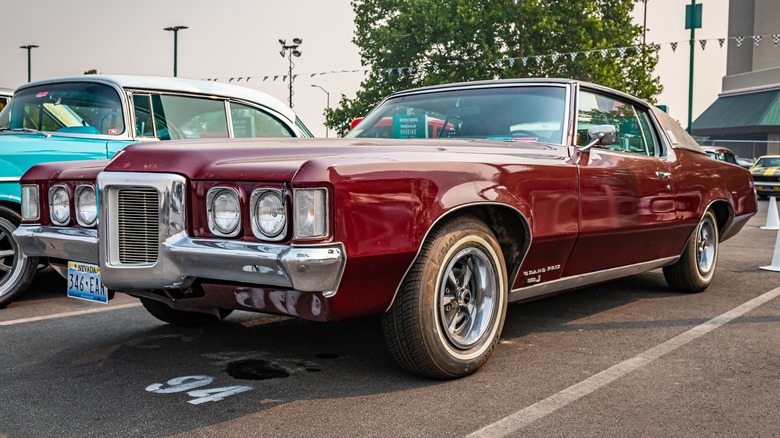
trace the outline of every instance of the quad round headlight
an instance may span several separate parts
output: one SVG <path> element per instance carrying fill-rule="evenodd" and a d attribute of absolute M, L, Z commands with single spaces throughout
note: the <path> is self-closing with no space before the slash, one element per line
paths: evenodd
<path fill-rule="evenodd" d="M 50 189 L 50 215 L 52 222 L 58 225 L 67 225 L 70 221 L 70 200 L 66 188 L 62 186 L 55 186 Z"/>
<path fill-rule="evenodd" d="M 270 238 L 274 238 L 280 235 L 285 228 L 287 220 L 285 207 L 280 192 L 268 190 L 255 195 L 256 199 L 254 203 L 253 214 L 253 228 L 258 231 L 264 236 Z"/>
<path fill-rule="evenodd" d="M 76 207 L 76 218 L 79 224 L 83 226 L 91 226 L 95 224 L 97 216 L 96 192 L 92 186 L 82 186 L 77 188 Z"/>
<path fill-rule="evenodd" d="M 227 237 L 231 237 L 237 235 L 240 229 L 240 206 L 237 192 L 233 189 L 229 188 L 214 188 L 209 193 L 209 223 L 211 230 L 214 234 Z"/>

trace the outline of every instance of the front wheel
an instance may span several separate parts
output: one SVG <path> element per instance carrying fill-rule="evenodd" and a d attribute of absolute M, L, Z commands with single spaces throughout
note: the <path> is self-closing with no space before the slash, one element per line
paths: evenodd
<path fill-rule="evenodd" d="M 22 294 L 32 282 L 35 275 L 38 262 L 37 257 L 27 257 L 21 250 L 12 235 L 21 221 L 21 217 L 14 211 L 4 207 L 0 207 L 0 308 L 7 306 Z"/>
<path fill-rule="evenodd" d="M 424 244 L 420 254 L 408 273 L 390 309 L 383 315 L 382 322 L 385 338 L 391 354 L 401 367 L 412 373 L 427 377 L 445 379 L 466 376 L 476 371 L 487 361 L 499 339 L 505 318 L 507 302 L 507 279 L 505 261 L 497 240 L 489 228 L 476 218 L 466 216 L 449 220 L 436 227 Z"/>
<path fill-rule="evenodd" d="M 233 311 L 230 309 L 219 309 L 219 316 L 206 313 L 185 311 L 174 309 L 162 302 L 147 298 L 140 298 L 141 303 L 148 312 L 159 320 L 175 325 L 184 326 L 194 326 L 205 325 L 215 323 L 220 321 L 229 315 Z"/>
<path fill-rule="evenodd" d="M 718 256 L 719 233 L 714 213 L 708 210 L 705 214 L 689 239 L 679 260 L 674 264 L 663 269 L 665 279 L 671 288 L 679 291 L 692 293 L 704 291 L 710 284 L 714 275 Z"/>

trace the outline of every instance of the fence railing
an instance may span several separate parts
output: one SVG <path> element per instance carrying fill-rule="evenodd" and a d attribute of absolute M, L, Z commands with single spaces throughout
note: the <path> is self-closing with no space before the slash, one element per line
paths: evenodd
<path fill-rule="evenodd" d="M 698 143 L 702 146 L 720 146 L 729 148 L 737 157 L 749 159 L 754 161 L 759 157 L 767 154 L 770 148 L 774 151 L 780 150 L 780 141 L 765 141 L 743 140 L 699 140 Z"/>

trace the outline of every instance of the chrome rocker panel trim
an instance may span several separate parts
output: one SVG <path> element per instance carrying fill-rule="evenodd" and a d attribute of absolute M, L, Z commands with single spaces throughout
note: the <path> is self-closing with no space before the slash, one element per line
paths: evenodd
<path fill-rule="evenodd" d="M 21 225 L 13 233 L 14 238 L 26 255 L 34 257 L 46 257 L 83 262 L 97 265 L 99 261 L 97 229 L 87 228 L 59 227 L 52 226 L 30 225 Z"/>
<path fill-rule="evenodd" d="M 590 273 L 569 277 L 559 279 L 531 286 L 515 289 L 510 292 L 509 297 L 510 302 L 520 301 L 575 289 L 586 287 L 592 285 L 649 271 L 674 264 L 681 257 L 677 256 L 652 261 L 598 271 Z"/>

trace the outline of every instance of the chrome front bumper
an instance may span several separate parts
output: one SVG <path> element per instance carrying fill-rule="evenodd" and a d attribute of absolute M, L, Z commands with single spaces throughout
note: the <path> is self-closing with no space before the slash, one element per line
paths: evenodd
<path fill-rule="evenodd" d="M 97 230 L 93 229 L 59 227 L 35 225 L 21 225 L 13 233 L 14 239 L 26 255 L 34 257 L 47 257 L 95 264 L 99 264 Z"/>
<path fill-rule="evenodd" d="M 102 271 L 102 282 L 110 288 L 124 290 L 179 288 L 187 287 L 197 278 L 210 280 L 246 283 L 256 285 L 292 288 L 304 292 L 322 292 L 331 296 L 337 288 L 345 263 L 345 255 L 342 243 L 305 246 L 292 246 L 212 239 L 192 239 L 182 233 L 167 240 L 161 250 L 160 257 L 154 265 L 137 267 L 108 265 Z M 97 230 L 34 225 L 22 225 L 14 233 L 14 238 L 27 256 L 46 257 L 96 264 L 100 264 Z"/>

